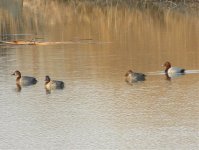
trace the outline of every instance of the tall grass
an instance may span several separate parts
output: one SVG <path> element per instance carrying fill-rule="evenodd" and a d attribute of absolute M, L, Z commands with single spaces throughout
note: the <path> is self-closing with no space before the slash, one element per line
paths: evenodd
<path fill-rule="evenodd" d="M 49 33 L 53 30 L 62 33 L 61 29 L 69 28 L 71 25 L 79 28 L 82 26 L 97 26 L 99 30 L 107 30 L 118 32 L 118 29 L 122 26 L 130 27 L 135 20 L 144 14 L 146 15 L 146 20 L 150 20 L 152 18 L 159 22 L 164 24 L 166 18 L 174 14 L 173 9 L 181 6 L 186 6 L 185 11 L 189 7 L 193 5 L 194 10 L 198 10 L 196 8 L 197 3 L 193 3 L 194 0 L 187 1 L 181 0 L 165 1 L 155 0 L 157 1 L 145 0 L 84 0 L 51 0 L 53 1 L 45 0 L 40 0 L 28 1 L 24 0 L 23 8 L 22 12 L 19 17 L 14 17 L 8 12 L 4 10 L 0 9 L 0 35 L 4 34 L 27 33 L 31 33 L 35 35 L 43 35 Z M 199 11 L 194 11 L 196 15 Z M 63 32 L 73 32 L 68 30 Z M 179 12 L 183 12 L 181 8 Z M 190 12 L 193 10 L 189 8 Z M 2 40 L 5 37 L 1 37 Z"/>
<path fill-rule="evenodd" d="M 186 11 L 193 10 L 198 10 L 199 8 L 199 1 L 197 0 L 56 0 L 59 2 L 76 5 L 77 6 L 83 3 L 88 5 L 104 7 L 115 6 L 120 7 L 124 6 L 130 8 L 149 8 L 153 9 L 153 8 L 157 7 L 160 9 L 166 9 L 164 8 L 171 9 L 186 9 Z"/>

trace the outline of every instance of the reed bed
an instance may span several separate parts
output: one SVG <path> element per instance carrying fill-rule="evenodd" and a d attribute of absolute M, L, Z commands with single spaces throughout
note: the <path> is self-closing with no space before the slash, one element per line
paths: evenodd
<path fill-rule="evenodd" d="M 171 9 L 185 11 L 198 11 L 199 7 L 199 0 L 56 0 L 59 2 L 70 4 L 77 6 L 81 6 L 83 4 L 94 6 L 103 7 L 109 7 L 111 6 L 131 8 L 146 9 L 146 8 L 155 9 Z"/>
<path fill-rule="evenodd" d="M 191 1 L 177 0 L 173 1 L 143 0 L 108 0 L 98 0 L 94 1 L 90 0 L 51 0 L 53 1 L 45 0 L 40 0 L 28 1 L 24 0 L 22 11 L 19 16 L 14 17 L 8 12 L 0 8 L 0 35 L 9 34 L 26 33 L 30 33 L 34 35 L 43 35 L 52 32 L 52 30 L 56 30 L 59 33 L 65 35 L 67 34 L 64 32 L 73 32 L 75 31 L 63 30 L 64 29 L 68 28 L 72 25 L 75 25 L 77 29 L 83 26 L 94 28 L 93 26 L 96 26 L 96 30 L 100 32 L 104 33 L 104 29 L 105 30 L 111 31 L 113 34 L 118 32 L 118 29 L 124 26 L 128 29 L 132 26 L 132 23 L 136 23 L 136 20 L 143 16 L 149 21 L 152 19 L 161 24 L 164 24 L 166 20 L 169 16 L 178 15 L 185 15 L 189 14 L 193 17 L 198 18 L 198 1 L 190 0 Z M 179 6 L 180 11 L 173 11 L 175 6 L 175 8 L 177 10 Z M 6 38 L 2 35 L 1 40 Z M 184 10 L 190 10 L 188 11 L 182 11 Z M 59 31 L 60 28 L 62 31 Z"/>

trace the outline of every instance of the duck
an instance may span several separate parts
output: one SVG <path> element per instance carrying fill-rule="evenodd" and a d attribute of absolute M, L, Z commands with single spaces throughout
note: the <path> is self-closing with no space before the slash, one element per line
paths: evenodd
<path fill-rule="evenodd" d="M 172 67 L 170 62 L 168 61 L 166 61 L 163 66 L 166 67 L 165 72 L 167 74 L 184 74 L 185 73 L 185 69 L 183 68 L 176 67 Z"/>
<path fill-rule="evenodd" d="M 47 74 L 45 77 L 45 87 L 47 90 L 58 89 L 63 89 L 64 87 L 64 82 L 63 81 L 51 80 L 51 79 Z"/>
<path fill-rule="evenodd" d="M 20 71 L 16 70 L 12 75 L 13 75 L 17 77 L 16 80 L 16 84 L 21 86 L 22 84 L 24 86 L 33 85 L 37 83 L 37 79 L 34 77 L 26 76 L 22 76 Z"/>
<path fill-rule="evenodd" d="M 140 81 L 144 81 L 146 76 L 145 74 L 141 73 L 134 72 L 131 70 L 130 70 L 125 74 L 126 80 L 126 81 L 130 83 Z"/>

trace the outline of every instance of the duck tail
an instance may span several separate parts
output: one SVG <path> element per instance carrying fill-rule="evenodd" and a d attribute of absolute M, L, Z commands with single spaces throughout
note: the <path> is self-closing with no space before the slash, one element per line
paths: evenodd
<path fill-rule="evenodd" d="M 181 73 L 185 73 L 185 69 L 183 69 L 182 68 Z"/>
<path fill-rule="evenodd" d="M 64 88 L 64 82 L 61 82 L 61 88 Z"/>
<path fill-rule="evenodd" d="M 36 84 L 38 81 L 35 79 L 33 79 L 33 84 Z"/>

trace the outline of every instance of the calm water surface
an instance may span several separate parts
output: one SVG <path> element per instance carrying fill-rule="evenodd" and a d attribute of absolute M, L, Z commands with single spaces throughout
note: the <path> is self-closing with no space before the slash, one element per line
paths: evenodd
<path fill-rule="evenodd" d="M 152 18 L 148 23 L 143 16 L 127 28 L 123 26 L 117 28 L 117 30 L 107 29 L 110 35 L 99 36 L 95 31 L 96 27 L 89 27 L 83 26 L 78 30 L 79 34 L 76 33 L 76 26 L 71 27 L 69 34 L 64 33 L 65 37 L 62 37 L 64 41 L 71 39 L 91 38 L 96 41 L 91 44 L 83 42 L 65 45 L 37 46 L 1 46 L 0 49 L 0 122 L 0 149 L 145 149 L 190 149 L 194 150 L 199 149 L 199 70 L 199 47 L 198 43 L 199 35 L 198 20 L 183 17 L 177 18 L 170 16 L 171 21 L 161 24 Z M 183 67 L 189 70 L 187 74 L 183 76 L 169 80 L 167 80 L 164 74 L 160 73 L 164 69 L 160 66 L 167 60 L 171 61 L 173 65 Z M 18 88 L 15 84 L 15 78 L 10 74 L 19 69 L 23 75 L 29 75 L 37 77 L 39 82 L 33 86 Z M 148 74 L 146 82 L 137 83 L 130 85 L 124 81 L 124 75 L 128 69 L 131 69 Z M 44 79 L 45 75 L 50 75 L 52 79 L 57 79 L 65 82 L 65 88 L 62 90 L 55 90 L 47 93 L 44 87 Z M 48 36 L 48 38 L 55 41 L 60 41 L 59 32 L 55 31 Z M 97 32 L 104 31 L 101 29 L 97 30 Z"/>

